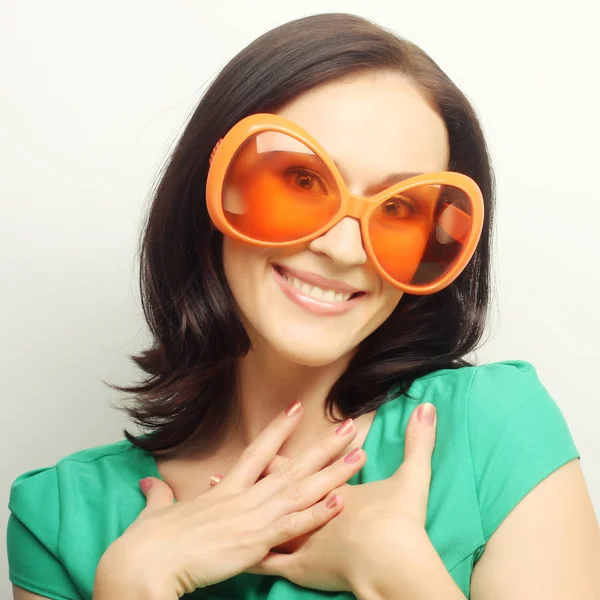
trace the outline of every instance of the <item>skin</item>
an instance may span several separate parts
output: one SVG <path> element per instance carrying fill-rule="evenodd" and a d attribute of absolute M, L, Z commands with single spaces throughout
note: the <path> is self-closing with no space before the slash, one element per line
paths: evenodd
<path fill-rule="evenodd" d="M 225 238 L 223 251 L 224 269 L 242 318 L 253 344 L 253 351 L 239 364 L 240 376 L 241 423 L 228 437 L 237 438 L 238 448 L 245 447 L 274 415 L 293 399 L 302 401 L 305 411 L 303 422 L 295 436 L 284 445 L 281 454 L 291 456 L 320 437 L 328 423 L 322 413 L 323 402 L 328 390 L 346 368 L 358 344 L 386 320 L 400 301 L 402 293 L 379 277 L 365 254 L 357 220 L 346 218 L 322 236 L 304 247 L 283 250 L 258 248 Z M 336 162 L 351 192 L 368 196 L 390 174 L 400 172 L 432 172 L 447 169 L 449 153 L 448 138 L 443 120 L 427 103 L 418 89 L 404 77 L 394 73 L 369 73 L 328 83 L 305 93 L 280 110 L 279 114 L 295 122 L 316 138 Z M 345 315 L 326 317 L 313 314 L 291 302 L 279 289 L 272 272 L 273 262 L 313 273 L 348 284 L 368 293 L 358 306 Z M 357 420 L 360 443 L 366 434 L 373 415 Z"/>
<path fill-rule="evenodd" d="M 386 320 L 401 299 L 401 293 L 380 279 L 365 255 L 357 223 L 348 218 L 306 246 L 287 251 L 252 248 L 229 239 L 224 239 L 224 271 L 254 348 L 239 364 L 238 390 L 240 413 L 230 422 L 225 441 L 207 455 L 192 446 L 171 457 L 156 457 L 165 483 L 157 482 L 146 509 L 172 506 L 173 492 L 179 501 L 206 494 L 212 473 L 230 473 L 243 451 L 291 400 L 301 400 L 305 412 L 291 435 L 286 438 L 267 473 L 321 440 L 331 425 L 321 409 L 328 389 L 346 368 L 358 344 Z M 406 437 L 405 462 L 393 477 L 377 483 L 336 488 L 344 508 L 336 518 L 290 547 L 291 555 L 269 555 L 255 566 L 253 572 L 277 574 L 311 587 L 342 589 L 351 586 L 357 597 L 371 600 L 401 597 L 405 600 L 465 598 L 452 582 L 424 531 L 424 521 L 436 427 L 411 419 Z M 365 194 L 390 173 L 440 171 L 448 167 L 448 138 L 443 122 L 412 83 L 396 73 L 358 75 L 326 84 L 301 95 L 279 112 L 310 132 L 336 160 L 352 193 Z M 474 600 L 556 600 L 564 598 L 591 600 L 600 596 L 600 531 L 578 461 L 572 461 L 545 479 L 521 501 L 495 532 L 473 573 L 471 595 Z M 362 303 L 345 316 L 316 316 L 293 303 L 277 286 L 271 269 L 274 263 L 322 275 L 368 292 Z M 374 416 L 370 413 L 354 421 L 351 442 L 342 452 L 362 445 Z M 15 587 L 15 600 L 41 598 Z M 341 574 L 350 566 L 358 576 L 351 582 Z M 377 520 L 382 512 L 387 515 L 385 524 Z M 333 545 L 345 552 L 329 552 Z"/>

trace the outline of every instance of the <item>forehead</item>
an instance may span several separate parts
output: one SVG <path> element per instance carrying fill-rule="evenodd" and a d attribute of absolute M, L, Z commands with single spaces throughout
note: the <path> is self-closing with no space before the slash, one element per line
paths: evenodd
<path fill-rule="evenodd" d="M 279 114 L 295 122 L 313 136 L 342 168 L 356 180 L 382 178 L 393 172 L 429 172 L 447 169 L 449 151 L 446 127 L 440 115 L 431 107 L 415 84 L 401 74 L 393 73 L 366 73 L 328 82 L 310 90 L 297 97 L 280 110 Z"/>

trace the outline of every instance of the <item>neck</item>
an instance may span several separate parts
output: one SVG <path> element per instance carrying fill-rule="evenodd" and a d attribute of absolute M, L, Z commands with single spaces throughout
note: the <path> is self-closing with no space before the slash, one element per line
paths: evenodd
<path fill-rule="evenodd" d="M 227 437 L 229 445 L 245 448 L 276 415 L 294 401 L 299 400 L 303 406 L 303 415 L 300 423 L 294 433 L 284 444 L 278 453 L 283 456 L 293 456 L 322 437 L 331 424 L 324 410 L 325 400 L 331 388 L 347 367 L 352 356 L 348 355 L 326 366 L 306 366 L 291 362 L 270 349 L 259 348 L 253 350 L 237 364 L 236 392 L 237 408 L 233 413 Z M 334 411 L 337 418 L 340 414 Z"/>

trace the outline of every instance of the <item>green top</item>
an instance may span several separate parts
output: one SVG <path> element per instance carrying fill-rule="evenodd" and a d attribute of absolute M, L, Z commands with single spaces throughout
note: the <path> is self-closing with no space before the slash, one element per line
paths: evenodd
<path fill-rule="evenodd" d="M 484 550 L 486 542 L 514 506 L 539 482 L 568 461 L 580 457 L 563 416 L 529 363 L 515 361 L 451 370 L 440 370 L 414 381 L 408 396 L 395 397 L 379 408 L 363 447 L 367 454 L 366 466 L 349 481 L 353 485 L 387 478 L 402 464 L 405 428 L 412 411 L 420 402 L 432 402 L 438 409 L 437 441 L 432 460 L 432 479 L 426 529 L 449 572 L 468 598 L 472 568 Z M 7 539 L 11 581 L 18 586 L 55 600 L 91 599 L 95 569 L 103 552 L 134 520 L 146 504 L 137 482 L 147 476 L 160 477 L 153 455 L 124 441 L 84 450 L 62 459 L 54 466 L 25 473 L 14 482 L 10 497 L 10 514 Z M 285 579 L 243 573 L 217 585 L 197 591 L 185 598 L 264 600 L 306 600 L 324 598 L 352 598 L 352 594 L 320 592 L 299 587 Z"/>

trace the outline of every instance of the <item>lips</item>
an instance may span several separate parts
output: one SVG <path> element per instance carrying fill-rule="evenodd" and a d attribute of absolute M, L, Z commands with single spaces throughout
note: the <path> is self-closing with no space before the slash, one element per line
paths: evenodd
<path fill-rule="evenodd" d="M 275 263 L 274 267 L 278 272 L 282 276 L 292 283 L 296 283 L 296 287 L 302 290 L 302 286 L 310 286 L 326 293 L 331 291 L 335 295 L 342 294 L 347 296 L 345 299 L 361 294 L 366 293 L 362 290 L 346 283 L 330 279 L 323 276 L 308 272 L 295 269 Z"/>
<path fill-rule="evenodd" d="M 338 282 L 312 274 L 308 274 L 279 265 L 273 265 L 273 271 L 275 278 L 283 292 L 291 301 L 305 310 L 316 315 L 331 317 L 348 313 L 367 296 L 364 291 L 344 291 L 357 289 L 341 282 Z M 305 280 L 318 281 L 323 285 L 336 287 L 320 287 Z M 302 279 L 295 277 L 296 273 L 302 275 Z"/>
<path fill-rule="evenodd" d="M 283 279 L 300 293 L 315 300 L 323 302 L 331 302 L 335 303 L 348 301 L 352 296 L 352 294 L 343 292 L 337 292 L 333 289 L 327 289 L 309 284 L 295 277 L 292 277 L 284 271 L 279 273 Z"/>

